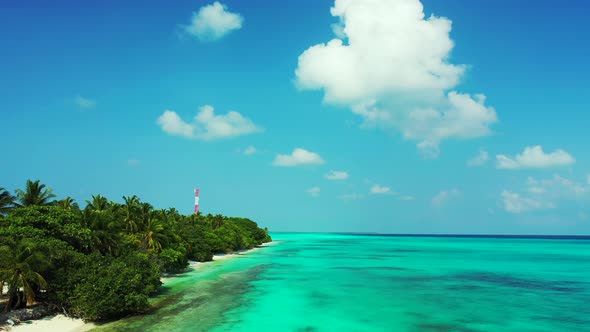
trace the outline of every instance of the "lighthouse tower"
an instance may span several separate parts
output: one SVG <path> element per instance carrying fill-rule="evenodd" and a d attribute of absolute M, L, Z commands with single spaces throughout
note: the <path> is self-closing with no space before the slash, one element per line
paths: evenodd
<path fill-rule="evenodd" d="M 197 187 L 194 191 L 195 195 L 195 201 L 194 210 L 194 214 L 197 214 L 199 211 L 199 190 Z"/>

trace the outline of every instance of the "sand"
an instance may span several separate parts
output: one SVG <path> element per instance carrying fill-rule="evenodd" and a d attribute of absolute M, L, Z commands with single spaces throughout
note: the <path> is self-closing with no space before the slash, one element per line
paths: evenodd
<path fill-rule="evenodd" d="M 70 318 L 63 315 L 49 316 L 39 320 L 23 322 L 20 324 L 9 328 L 9 331 L 14 332 L 82 332 L 87 331 L 93 328 L 95 324 L 89 323 L 85 323 L 83 320 L 79 319 Z"/>

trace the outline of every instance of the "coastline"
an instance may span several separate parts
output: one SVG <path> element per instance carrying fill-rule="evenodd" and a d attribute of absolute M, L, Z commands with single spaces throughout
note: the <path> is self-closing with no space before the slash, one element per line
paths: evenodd
<path fill-rule="evenodd" d="M 58 315 L 48 316 L 38 320 L 24 321 L 17 325 L 11 326 L 0 326 L 0 332 L 4 327 L 7 331 L 16 332 L 85 332 L 97 327 L 93 322 L 85 322 L 81 319 L 68 317 L 62 314 L 56 314 Z M 250 249 L 239 250 L 228 254 L 215 254 L 212 261 L 206 262 L 189 261 L 189 269 L 197 269 L 203 264 L 235 258 L 258 250 L 264 247 L 278 243 L 277 241 L 271 241 Z M 162 286 L 170 280 L 183 273 L 174 275 L 161 277 Z"/>

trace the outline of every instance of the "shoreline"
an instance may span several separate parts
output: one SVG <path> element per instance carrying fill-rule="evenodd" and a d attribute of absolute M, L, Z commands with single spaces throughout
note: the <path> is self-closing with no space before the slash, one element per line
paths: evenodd
<path fill-rule="evenodd" d="M 253 248 L 249 249 L 238 250 L 228 254 L 214 254 L 211 261 L 202 262 L 196 261 L 189 261 L 189 265 L 185 271 L 180 273 L 163 276 L 160 279 L 162 283 L 162 286 L 175 277 L 180 276 L 186 273 L 191 271 L 191 269 L 196 270 L 204 264 L 216 262 L 225 260 L 237 257 L 243 255 L 248 254 L 268 246 L 277 244 L 279 241 L 272 241 L 270 242 L 264 243 Z"/>
<path fill-rule="evenodd" d="M 81 319 L 68 317 L 62 314 L 49 316 L 36 320 L 25 321 L 13 326 L 0 326 L 0 332 L 3 327 L 6 331 L 17 332 L 86 332 L 98 326 L 91 322 L 85 322 Z M 248 254 L 268 246 L 279 243 L 276 241 L 271 241 L 250 249 L 239 250 L 228 254 L 219 254 L 213 255 L 213 260 L 206 262 L 189 261 L 189 266 L 185 272 L 167 276 L 162 276 L 160 280 L 163 285 L 170 280 L 191 270 L 188 269 L 197 269 L 203 264 L 230 259 L 243 255 Z"/>

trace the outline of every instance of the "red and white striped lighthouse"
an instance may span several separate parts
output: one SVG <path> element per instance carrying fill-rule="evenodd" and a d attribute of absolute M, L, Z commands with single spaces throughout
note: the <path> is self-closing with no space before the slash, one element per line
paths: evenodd
<path fill-rule="evenodd" d="M 194 209 L 194 213 L 197 214 L 199 210 L 199 190 L 197 187 L 194 191 L 195 195 L 195 202 Z"/>

